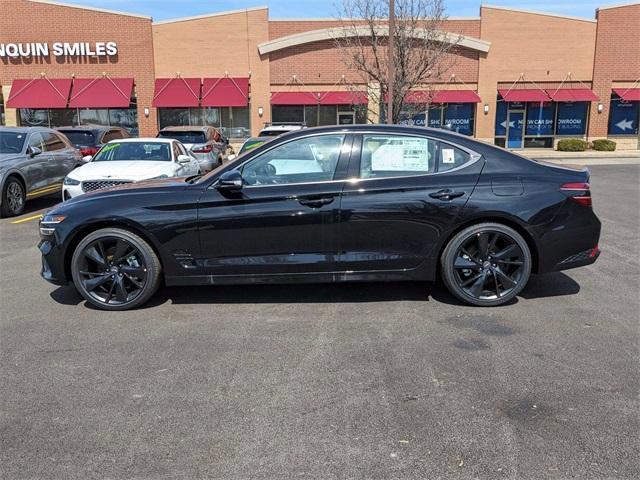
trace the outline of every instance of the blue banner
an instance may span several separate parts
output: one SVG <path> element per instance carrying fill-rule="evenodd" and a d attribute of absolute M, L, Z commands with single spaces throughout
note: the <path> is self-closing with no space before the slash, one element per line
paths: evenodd
<path fill-rule="evenodd" d="M 619 99 L 612 99 L 609 121 L 609 135 L 638 135 L 638 119 L 640 106 L 640 102 L 626 102 Z"/>
<path fill-rule="evenodd" d="M 464 135 L 473 135 L 474 127 L 474 120 L 475 104 L 469 103 L 463 103 L 461 104 L 448 104 L 444 113 L 444 126 L 448 129 Z"/>
<path fill-rule="evenodd" d="M 569 103 L 561 102 L 557 104 L 557 114 L 556 135 L 566 135 L 581 136 L 586 133 L 587 114 L 588 108 L 588 102 L 579 102 Z"/>
<path fill-rule="evenodd" d="M 507 102 L 500 100 L 497 102 L 496 111 L 495 134 L 497 136 L 506 136 L 507 118 Z"/>
<path fill-rule="evenodd" d="M 545 103 L 532 103 L 534 102 L 528 104 L 526 126 L 526 136 L 548 136 L 553 135 L 554 115 L 554 111 L 553 104 L 549 102 Z"/>

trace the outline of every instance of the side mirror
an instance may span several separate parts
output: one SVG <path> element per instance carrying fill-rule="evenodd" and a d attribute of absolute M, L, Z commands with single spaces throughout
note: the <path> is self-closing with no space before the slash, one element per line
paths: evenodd
<path fill-rule="evenodd" d="M 87 163 L 90 162 L 93 158 L 93 156 L 91 155 L 87 155 L 83 157 L 82 158 L 83 162 Z"/>
<path fill-rule="evenodd" d="M 243 180 L 242 176 L 240 172 L 236 170 L 224 172 L 219 178 L 216 187 L 222 191 L 238 191 L 242 189 L 243 185 Z"/>
<path fill-rule="evenodd" d="M 178 163 L 183 164 L 187 164 L 191 162 L 192 159 L 193 158 L 187 155 L 178 155 L 177 160 Z"/>
<path fill-rule="evenodd" d="M 29 157 L 34 157 L 41 154 L 42 152 L 42 150 L 40 148 L 32 146 L 29 146 L 27 150 L 27 153 L 31 156 Z"/>

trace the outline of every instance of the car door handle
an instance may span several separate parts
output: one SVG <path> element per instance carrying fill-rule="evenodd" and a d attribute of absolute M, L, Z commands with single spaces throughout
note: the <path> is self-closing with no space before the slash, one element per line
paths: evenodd
<path fill-rule="evenodd" d="M 331 203 L 334 201 L 334 197 L 309 197 L 305 198 L 301 198 L 297 201 L 301 204 L 313 208 L 319 208 L 323 206 Z"/>
<path fill-rule="evenodd" d="M 458 191 L 454 191 L 450 189 L 444 189 L 430 194 L 428 195 L 432 198 L 447 201 L 463 196 L 466 192 Z"/>

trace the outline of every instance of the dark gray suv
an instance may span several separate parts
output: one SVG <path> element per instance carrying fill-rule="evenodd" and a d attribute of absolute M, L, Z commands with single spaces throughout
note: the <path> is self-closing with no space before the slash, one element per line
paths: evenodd
<path fill-rule="evenodd" d="M 63 181 L 67 174 L 81 163 L 81 153 L 74 148 L 65 136 L 49 128 L 37 127 L 0 127 L 0 217 L 20 215 L 24 209 L 26 200 L 57 193 L 61 190 Z"/>

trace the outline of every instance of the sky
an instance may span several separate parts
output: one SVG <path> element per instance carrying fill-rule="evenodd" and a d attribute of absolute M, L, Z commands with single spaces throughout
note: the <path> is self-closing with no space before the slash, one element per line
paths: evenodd
<path fill-rule="evenodd" d="M 59 0 L 64 3 L 71 3 L 151 16 L 156 21 L 227 11 L 259 6 L 268 6 L 271 19 L 294 18 L 335 18 L 340 0 L 150 0 Z M 485 4 L 567 15 L 593 19 L 596 8 L 607 5 L 616 1 L 570 0 L 486 0 Z M 448 16 L 478 16 L 481 0 L 445 0 Z"/>

